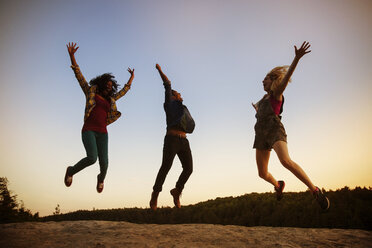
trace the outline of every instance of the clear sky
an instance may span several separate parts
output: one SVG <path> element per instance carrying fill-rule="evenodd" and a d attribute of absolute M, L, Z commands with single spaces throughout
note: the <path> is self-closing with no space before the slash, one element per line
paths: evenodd
<path fill-rule="evenodd" d="M 48 216 L 59 203 L 62 212 L 96 208 L 147 207 L 155 178 L 161 163 L 163 142 L 166 126 L 163 108 L 164 88 L 155 67 L 158 62 L 171 81 L 174 89 L 179 90 L 196 123 L 196 129 L 189 137 L 194 160 L 194 171 L 187 183 L 181 200 L 182 204 L 192 204 L 217 197 L 236 196 L 247 193 L 272 191 L 274 187 L 258 177 L 253 146 L 254 134 L 255 112 L 251 105 L 263 96 L 262 79 L 274 66 L 291 64 L 294 54 L 294 45 L 300 46 L 304 40 L 310 41 L 312 52 L 302 58 L 285 93 L 286 100 L 282 120 L 286 128 L 290 155 L 307 173 L 316 186 L 334 190 L 346 186 L 372 186 L 372 157 L 371 152 L 372 128 L 372 30 L 372 0 L 316 0 L 312 1 L 292 0 L 175 1 L 171 0 L 153 1 L 82 1 L 15 0 L 0 2 L 0 79 L 0 176 L 6 176 L 10 182 L 9 186 L 32 212 Z M 109 127 L 109 167 L 102 195 L 96 192 L 96 176 L 99 172 L 98 162 L 77 174 L 70 189 L 65 187 L 63 180 L 66 167 L 74 164 L 86 155 L 81 139 L 85 98 L 72 72 L 66 46 L 67 42 L 77 42 L 80 47 L 76 54 L 77 62 L 87 80 L 106 72 L 112 72 L 123 87 L 129 77 L 126 67 L 135 68 L 135 76 L 131 90 L 116 103 L 123 116 Z M 271 153 L 269 169 L 276 178 L 286 180 L 286 191 L 304 191 L 307 187 L 280 165 L 275 153 Z M 173 206 L 169 190 L 173 188 L 181 170 L 180 161 L 176 158 L 159 197 L 159 206 Z"/>

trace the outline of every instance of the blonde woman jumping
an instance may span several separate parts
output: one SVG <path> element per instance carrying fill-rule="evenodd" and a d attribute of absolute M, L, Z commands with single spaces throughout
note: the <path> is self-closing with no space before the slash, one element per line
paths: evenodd
<path fill-rule="evenodd" d="M 305 41 L 299 49 L 295 46 L 295 58 L 290 66 L 284 66 L 276 67 L 267 74 L 263 81 L 263 89 L 267 92 L 261 100 L 255 104 L 252 104 L 256 111 L 256 115 L 257 121 L 255 125 L 255 139 L 253 148 L 256 148 L 256 159 L 259 175 L 263 179 L 273 185 L 277 196 L 277 200 L 281 200 L 283 196 L 282 192 L 285 186 L 284 181 L 277 181 L 268 171 L 268 165 L 271 149 L 274 149 L 282 165 L 290 171 L 310 189 L 322 209 L 327 210 L 330 205 L 328 198 L 324 195 L 320 189 L 313 184 L 301 167 L 290 158 L 287 145 L 286 133 L 282 123 L 280 114 L 282 113 L 284 100 L 283 93 L 286 88 L 295 69 L 300 59 L 306 54 L 310 52 L 310 44 Z"/>

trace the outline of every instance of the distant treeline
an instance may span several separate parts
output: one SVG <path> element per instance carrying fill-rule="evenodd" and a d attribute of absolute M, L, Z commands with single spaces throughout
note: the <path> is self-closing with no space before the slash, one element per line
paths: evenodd
<path fill-rule="evenodd" d="M 363 188 L 357 187 L 352 190 L 347 187 L 334 191 L 328 191 L 326 194 L 330 200 L 331 206 L 327 212 L 323 212 L 313 198 L 309 191 L 296 193 L 292 192 L 285 193 L 283 198 L 279 203 L 276 199 L 274 193 L 252 193 L 237 197 L 232 197 L 218 198 L 214 200 L 210 200 L 193 205 L 184 206 L 180 209 L 170 208 L 171 207 L 159 208 L 155 211 L 149 209 L 133 208 L 98 210 L 89 211 L 85 210 L 81 210 L 64 214 L 56 214 L 38 219 L 42 221 L 89 220 L 125 221 L 135 223 L 175 224 L 188 223 L 203 223 L 229 225 L 257 226 L 298 227 L 319 228 L 317 227 L 332 228 L 352 228 L 372 230 L 372 188 Z"/>
<path fill-rule="evenodd" d="M 90 211 L 84 210 L 61 214 L 59 204 L 55 209 L 53 215 L 40 218 L 38 213 L 32 214 L 30 210 L 26 209 L 23 204 L 18 202 L 17 196 L 8 190 L 8 179 L 0 176 L 0 223 L 27 221 L 54 221 L 77 220 L 95 220 L 126 221 L 134 223 L 172 224 L 191 223 L 203 223 L 229 225 L 256 226 L 308 227 L 343 228 L 354 228 L 372 230 L 372 188 L 359 188 L 351 189 L 347 187 L 334 191 L 325 192 L 330 200 L 331 206 L 327 212 L 323 212 L 313 198 L 309 191 L 296 193 L 292 192 L 284 193 L 284 197 L 279 203 L 273 193 L 252 193 L 237 197 L 227 197 L 210 200 L 193 205 L 184 206 L 180 209 L 165 207 L 153 211 L 148 208 L 132 208 L 97 210 Z"/>

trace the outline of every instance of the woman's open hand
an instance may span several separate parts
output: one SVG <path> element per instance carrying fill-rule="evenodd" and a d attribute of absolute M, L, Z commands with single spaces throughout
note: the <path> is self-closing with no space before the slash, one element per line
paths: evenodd
<path fill-rule="evenodd" d="M 128 67 L 127 71 L 132 75 L 130 76 L 134 76 L 134 70 L 136 69 L 132 69 Z"/>
<path fill-rule="evenodd" d="M 76 47 L 77 44 L 72 42 L 70 42 L 65 46 L 67 46 L 68 52 L 70 56 L 74 55 L 74 54 L 78 49 L 80 47 Z"/>
<path fill-rule="evenodd" d="M 310 46 L 309 42 L 304 41 L 300 48 L 301 49 L 297 49 L 296 45 L 295 47 L 294 45 L 295 49 L 295 56 L 298 60 L 299 59 L 306 54 L 312 51 L 307 49 L 311 48 L 310 47 Z"/>

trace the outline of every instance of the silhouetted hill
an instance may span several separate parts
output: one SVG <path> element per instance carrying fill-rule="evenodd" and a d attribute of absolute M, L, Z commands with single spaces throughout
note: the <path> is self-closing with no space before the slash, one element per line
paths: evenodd
<path fill-rule="evenodd" d="M 147 208 L 133 208 L 98 210 L 89 211 L 87 210 L 81 210 L 64 214 L 53 215 L 41 218 L 41 221 L 89 220 L 99 220 L 126 221 L 136 223 L 174 224 L 185 223 L 202 223 L 231 225 L 254 226 L 307 227 L 346 228 L 354 228 L 372 230 L 372 188 L 363 188 L 357 187 L 351 191 L 347 186 L 339 190 L 326 192 L 327 197 L 330 199 L 331 205 L 330 209 L 326 212 L 322 211 L 309 192 L 289 192 L 285 193 L 283 198 L 280 202 L 276 201 L 274 193 L 252 193 L 237 197 L 216 198 L 215 200 L 210 200 L 193 205 L 184 206 L 180 209 L 170 208 L 171 207 L 160 208 L 155 211 Z"/>

